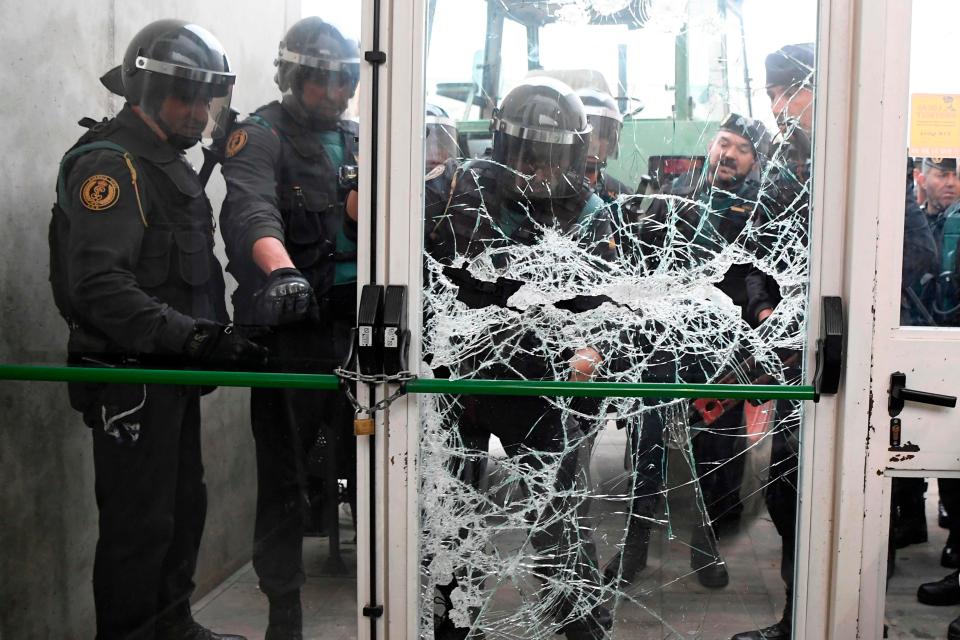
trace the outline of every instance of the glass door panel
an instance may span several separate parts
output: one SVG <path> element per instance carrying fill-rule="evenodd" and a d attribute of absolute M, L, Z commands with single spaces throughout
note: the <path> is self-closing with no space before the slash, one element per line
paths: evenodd
<path fill-rule="evenodd" d="M 816 2 L 606 0 L 557 2 L 435 0 L 427 13 L 422 356 L 421 376 L 459 380 L 590 381 L 801 386 L 804 382 L 815 59 Z M 419 398 L 420 634 L 426 638 L 724 637 L 773 624 L 786 635 L 790 629 L 802 404 L 798 401 L 730 401 L 722 399 L 521 397 L 437 394 Z"/>
<path fill-rule="evenodd" d="M 909 123 L 906 165 L 906 198 L 902 219 L 904 234 L 901 278 L 900 337 L 909 341 L 899 350 L 922 363 L 922 382 L 907 358 L 896 358 L 895 367 L 910 374 L 910 386 L 956 394 L 951 342 L 955 344 L 960 315 L 956 258 L 960 217 L 960 184 L 956 174 L 960 145 L 957 138 L 957 103 L 960 84 L 939 60 L 952 60 L 954 53 L 950 43 L 960 36 L 959 11 L 954 3 L 931 0 L 912 2 L 908 102 Z M 887 489 L 891 504 L 890 533 L 886 567 L 887 579 L 885 618 L 890 638 L 942 637 L 947 628 L 952 637 L 960 633 L 957 606 L 960 602 L 960 583 L 957 578 L 960 565 L 960 480 L 937 471 L 956 469 L 955 439 L 949 434 L 950 414 L 925 412 L 923 407 L 906 406 L 897 416 L 898 438 L 889 443 L 892 470 Z M 913 477 L 902 477 L 897 469 L 910 469 Z M 914 337 L 923 332 L 927 341 L 918 345 Z M 910 457 L 901 463 L 896 456 Z"/>

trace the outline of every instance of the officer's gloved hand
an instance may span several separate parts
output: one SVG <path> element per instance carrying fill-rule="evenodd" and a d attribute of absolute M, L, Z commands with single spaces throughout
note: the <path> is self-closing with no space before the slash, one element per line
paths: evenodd
<path fill-rule="evenodd" d="M 219 324 L 205 319 L 198 319 L 184 349 L 184 354 L 194 362 L 215 368 L 232 369 L 240 367 L 258 368 L 266 365 L 269 353 L 267 349 L 237 334 L 232 326 Z"/>
<path fill-rule="evenodd" d="M 253 295 L 254 309 L 254 322 L 259 325 L 276 326 L 308 320 L 318 320 L 318 307 L 311 285 L 296 268 L 279 268 L 270 273 L 265 284 Z"/>

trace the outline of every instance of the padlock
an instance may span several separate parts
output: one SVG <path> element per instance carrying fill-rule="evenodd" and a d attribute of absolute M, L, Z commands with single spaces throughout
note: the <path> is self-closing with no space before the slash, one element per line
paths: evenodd
<path fill-rule="evenodd" d="M 355 436 L 370 436 L 375 434 L 375 420 L 373 416 L 361 417 L 359 412 L 355 415 L 354 422 L 354 430 Z"/>

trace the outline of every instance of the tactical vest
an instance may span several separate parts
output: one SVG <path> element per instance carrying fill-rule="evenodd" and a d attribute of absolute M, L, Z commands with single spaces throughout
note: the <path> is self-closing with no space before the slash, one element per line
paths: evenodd
<path fill-rule="evenodd" d="M 251 121 L 276 131 L 281 144 L 281 155 L 277 184 L 277 195 L 284 226 L 284 245 L 294 264 L 311 284 L 318 296 L 325 295 L 333 287 L 335 261 L 356 261 L 356 252 L 341 255 L 336 253 L 336 237 L 344 225 L 346 191 L 339 186 L 339 166 L 333 165 L 317 132 L 296 121 L 277 101 L 260 108 L 250 117 Z M 337 127 L 343 146 L 345 163 L 356 157 L 358 129 L 352 121 L 340 121 Z"/>
<path fill-rule="evenodd" d="M 76 313 L 70 301 L 70 257 L 68 253 L 70 221 L 61 204 L 67 202 L 66 182 L 76 160 L 85 153 L 107 149 L 124 155 L 129 161 L 131 180 L 124 186 L 133 190 L 132 179 L 136 180 L 142 218 L 145 225 L 138 261 L 134 268 L 137 285 L 141 290 L 185 315 L 222 322 L 228 322 L 224 296 L 224 282 L 220 264 L 214 254 L 214 224 L 211 207 L 197 175 L 181 155 L 166 163 L 153 159 L 141 135 L 124 126 L 116 118 L 94 124 L 63 157 L 58 175 L 57 200 L 53 207 L 49 233 L 51 260 L 50 279 L 58 309 L 71 328 L 71 351 L 115 353 L 121 350 Z"/>

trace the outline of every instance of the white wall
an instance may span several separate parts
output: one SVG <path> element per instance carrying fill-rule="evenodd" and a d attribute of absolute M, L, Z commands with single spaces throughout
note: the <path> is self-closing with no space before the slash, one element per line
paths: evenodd
<path fill-rule="evenodd" d="M 63 363 L 67 330 L 54 309 L 48 283 L 47 227 L 59 159 L 83 131 L 76 123 L 81 117 L 113 115 L 122 105 L 97 82 L 100 75 L 119 62 L 129 40 L 142 26 L 155 19 L 175 17 L 198 22 L 222 41 L 238 74 L 233 106 L 243 114 L 276 97 L 272 63 L 285 28 L 299 17 L 299 2 L 284 0 L 239 3 L 222 0 L 121 3 L 114 0 L 0 2 L 0 163 L 0 363 Z M 68 405 L 64 384 L 0 382 L 0 638 L 89 638 L 93 636 L 91 577 L 97 526 L 89 432 Z M 247 410 L 248 391 L 221 389 L 204 401 L 204 450 L 210 505 L 197 579 L 199 595 L 250 558 L 256 473 Z M 217 210 L 223 196 L 223 182 L 215 173 L 208 191 Z"/>

